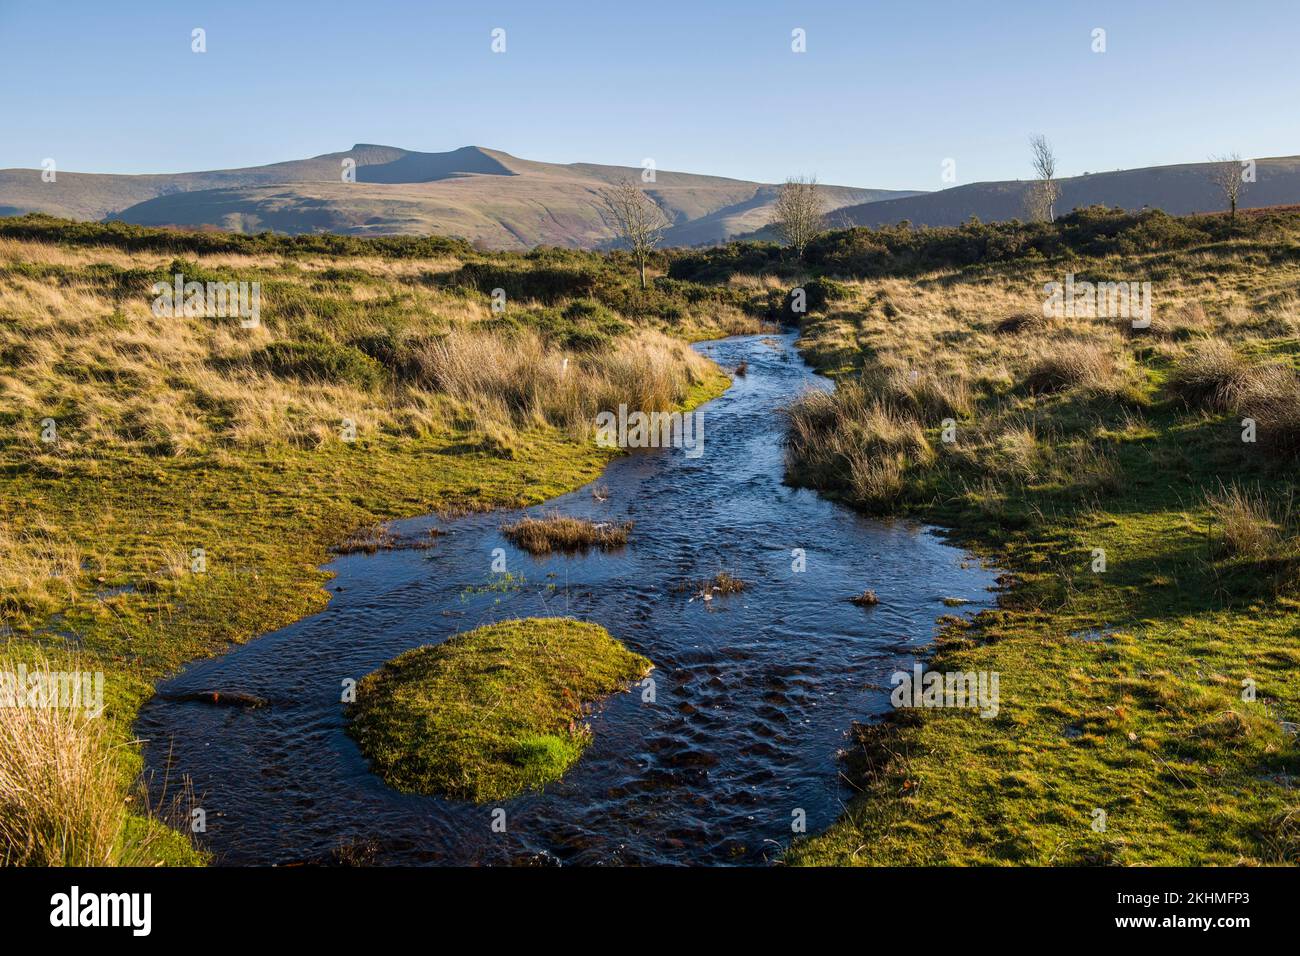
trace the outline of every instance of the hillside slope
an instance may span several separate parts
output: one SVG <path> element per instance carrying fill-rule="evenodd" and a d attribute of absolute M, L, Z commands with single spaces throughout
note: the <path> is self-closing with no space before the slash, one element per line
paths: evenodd
<path fill-rule="evenodd" d="M 1209 179 L 1210 163 L 1193 163 L 1090 174 L 1062 179 L 1058 214 L 1097 204 L 1134 211 L 1148 205 L 1174 215 L 1219 211 L 1225 203 Z M 834 215 L 838 224 L 877 227 L 907 220 L 915 225 L 954 226 L 976 215 L 981 221 L 1003 221 L 1026 218 L 1025 202 L 1030 180 L 973 183 L 931 193 L 873 202 L 841 209 Z M 1300 203 L 1300 156 L 1258 159 L 1256 170 L 1257 181 L 1244 187 L 1241 203 L 1246 208 Z"/>
<path fill-rule="evenodd" d="M 246 233 L 269 229 L 290 234 L 324 231 L 361 235 L 429 233 L 461 237 L 492 248 L 521 249 L 541 244 L 591 248 L 612 242 L 615 230 L 599 203 L 600 191 L 619 179 L 641 177 L 641 168 L 578 163 L 565 165 L 530 161 L 487 148 L 467 147 L 443 153 L 418 152 L 371 144 L 357 144 L 351 150 L 259 167 L 168 175 L 128 176 L 59 172 L 55 183 L 42 182 L 39 170 L 0 170 L 0 216 L 37 212 L 79 219 L 119 218 L 136 224 L 219 228 Z M 647 188 L 673 224 L 664 240 L 671 245 L 709 244 L 764 226 L 770 217 L 777 186 L 719 177 L 661 171 Z M 826 186 L 828 205 L 833 208 L 915 193 Z M 356 183 L 343 182 L 343 165 L 348 158 L 356 162 Z"/>

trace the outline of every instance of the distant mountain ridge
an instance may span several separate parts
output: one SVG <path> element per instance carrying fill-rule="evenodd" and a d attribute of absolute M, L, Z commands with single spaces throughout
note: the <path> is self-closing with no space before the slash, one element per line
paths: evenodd
<path fill-rule="evenodd" d="M 1174 215 L 1221 211 L 1226 207 L 1222 195 L 1210 180 L 1211 162 L 1139 168 L 1062 178 L 1058 213 L 1096 204 L 1135 210 L 1150 206 Z M 985 222 L 1027 218 L 1026 201 L 1032 180 L 971 183 L 937 191 L 840 208 L 831 218 L 836 224 L 878 227 L 906 220 L 917 226 L 955 226 L 974 216 Z M 1240 209 L 1300 203 L 1300 156 L 1256 159 L 1255 182 L 1246 184 L 1241 194 Z"/>
<path fill-rule="evenodd" d="M 175 174 L 117 175 L 58 171 L 54 183 L 43 182 L 40 170 L 0 169 L 0 216 L 39 212 L 76 219 L 116 218 L 139 224 L 218 228 L 240 232 L 271 230 L 290 233 L 324 231 L 363 235 L 432 234 L 459 236 L 492 248 L 519 249 L 544 244 L 583 247 L 605 246 L 615 238 L 614 225 L 600 203 L 600 191 L 621 178 L 641 178 L 642 168 L 581 163 L 564 165 L 525 160 L 500 151 L 472 146 L 434 154 L 375 144 L 356 144 L 351 150 L 256 167 Z M 645 188 L 672 222 L 664 241 L 672 246 L 719 242 L 767 224 L 778 185 L 659 170 Z M 830 208 L 917 194 L 913 192 L 824 186 Z M 355 182 L 344 182 L 343 168 L 348 160 L 355 164 Z"/>
<path fill-rule="evenodd" d="M 441 152 L 422 152 L 361 142 L 349 150 L 255 167 L 174 174 L 118 175 L 58 171 L 55 183 L 43 182 L 40 169 L 0 169 L 0 216 L 39 212 L 75 219 L 115 218 L 144 225 L 218 228 L 238 232 L 333 232 L 358 235 L 433 234 L 461 237 L 493 249 L 527 249 L 541 244 L 588 248 L 608 247 L 615 239 L 614 223 L 600 201 L 600 192 L 619 179 L 641 179 L 642 168 L 581 163 L 557 164 L 522 159 L 498 150 L 472 146 Z M 1025 218 L 1030 179 L 966 184 L 932 192 L 821 186 L 831 226 L 889 226 L 905 220 L 916 226 L 955 226 L 974 216 L 986 222 Z M 779 185 L 659 170 L 645 188 L 671 221 L 663 244 L 682 246 L 713 244 L 733 238 L 774 238 L 770 222 Z M 1174 214 L 1218 211 L 1224 202 L 1209 178 L 1210 163 L 1191 163 L 1063 177 L 1057 211 L 1098 204 L 1134 210 L 1149 206 Z M 1242 208 L 1300 203 L 1300 155 L 1256 160 L 1256 179 L 1241 194 Z M 343 181 L 346 162 L 354 163 L 355 182 Z"/>

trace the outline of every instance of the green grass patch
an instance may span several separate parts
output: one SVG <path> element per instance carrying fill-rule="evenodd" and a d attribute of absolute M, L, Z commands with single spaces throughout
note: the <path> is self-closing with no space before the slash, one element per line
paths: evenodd
<path fill-rule="evenodd" d="M 599 626 L 563 618 L 529 618 L 486 626 L 400 655 L 360 682 L 350 729 L 375 770 L 387 783 L 403 791 L 437 794 L 481 802 L 504 799 L 559 779 L 582 753 L 593 734 L 583 718 L 597 701 L 647 674 L 651 668 L 649 660 L 626 649 Z"/>

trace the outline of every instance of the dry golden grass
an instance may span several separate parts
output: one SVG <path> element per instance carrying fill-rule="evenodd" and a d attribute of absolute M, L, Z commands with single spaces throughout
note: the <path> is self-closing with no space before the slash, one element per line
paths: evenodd
<path fill-rule="evenodd" d="M 789 287 L 789 283 L 774 275 L 768 274 L 756 276 L 744 273 L 736 273 L 729 278 L 728 285 L 737 288 L 756 291 L 784 291 Z"/>
<path fill-rule="evenodd" d="M 616 409 L 620 403 L 641 411 L 669 411 L 680 405 L 692 387 L 704 380 L 709 364 L 685 344 L 648 328 L 618 340 L 613 348 L 604 352 L 572 353 L 549 349 L 537 334 L 526 330 L 506 338 L 496 333 L 472 329 L 456 329 L 427 347 L 426 360 L 432 386 L 471 409 L 475 421 L 522 427 L 537 424 L 556 425 L 585 435 L 599 411 Z"/>
<path fill-rule="evenodd" d="M 1236 406 L 1242 395 L 1251 369 L 1250 363 L 1229 343 L 1221 339 L 1207 339 L 1197 343 L 1183 353 L 1175 363 L 1168 382 L 1169 389 L 1189 406 L 1218 411 L 1228 410 Z"/>
<path fill-rule="evenodd" d="M 930 464 L 937 454 L 982 477 L 970 494 L 972 502 L 997 502 L 1000 483 L 1049 482 L 1082 490 L 1114 482 L 1114 467 L 1089 442 L 1054 433 L 1060 403 L 1107 403 L 1132 412 L 1156 400 L 1142 364 L 1168 367 L 1168 390 L 1194 407 L 1255 418 L 1261 445 L 1284 456 L 1300 450 L 1300 379 L 1287 361 L 1249 357 L 1261 343 L 1297 333 L 1296 268 L 1260 268 L 1248 249 L 1227 245 L 1214 253 L 1181 255 L 1175 268 L 1156 253 L 1087 261 L 1088 274 L 1153 282 L 1153 325 L 1144 330 L 1112 318 L 1043 318 L 1044 283 L 1058 281 L 1075 266 L 1019 263 L 1006 268 L 938 271 L 914 278 L 865 279 L 846 283 L 852 294 L 831 313 L 807 324 L 801 346 L 815 364 L 839 376 L 836 397 L 808 396 L 793 409 L 790 433 L 791 456 L 801 477 L 817 486 L 841 489 L 868 507 L 889 507 L 905 487 L 908 468 Z M 957 422 L 955 443 L 941 444 L 934 433 L 946 418 Z"/>
<path fill-rule="evenodd" d="M 148 826 L 128 827 L 128 811 L 122 799 L 122 746 L 113 740 L 110 727 L 101 717 L 88 715 L 83 707 L 53 706 L 0 706 L 0 825 L 0 865 L 59 866 L 143 865 L 152 860 L 151 844 L 155 834 Z M 27 671 L 48 682 L 56 672 L 46 661 L 27 663 Z M 0 657 L 0 673 L 17 674 L 17 664 L 11 659 Z"/>
<path fill-rule="evenodd" d="M 1273 513 L 1273 505 L 1260 489 L 1248 489 L 1233 483 L 1207 496 L 1207 502 L 1220 534 L 1220 548 L 1224 555 L 1262 558 L 1274 553 L 1281 540 L 1279 525 Z"/>
<path fill-rule="evenodd" d="M 567 352 L 526 329 L 513 335 L 483 327 L 492 314 L 484 301 L 443 289 L 427 280 L 460 264 L 451 260 L 348 259 L 340 282 L 320 278 L 326 270 L 340 270 L 340 261 L 323 257 L 302 262 L 265 255 L 207 255 L 192 261 L 199 272 L 263 281 L 262 323 L 246 330 L 234 320 L 154 316 L 146 271 L 171 269 L 172 256 L 94 247 L 69 248 L 3 239 L 0 243 L 0 406 L 13 413 L 16 439 L 28 455 L 50 457 L 75 444 L 79 451 L 120 449 L 157 456 L 184 456 L 215 449 L 254 450 L 284 445 L 309 449 L 338 439 L 350 421 L 360 439 L 380 431 L 412 438 L 467 425 L 501 448 L 509 448 L 515 430 L 547 422 L 584 435 L 595 412 L 625 403 L 646 411 L 672 409 L 707 374 L 708 364 L 682 343 L 647 327 L 614 339 L 604 351 Z M 262 349 L 288 340 L 363 362 L 352 342 L 388 337 L 402 349 L 401 365 L 388 368 L 389 382 L 376 388 L 327 374 L 289 378 L 257 361 Z M 725 308 L 714 320 L 725 331 L 752 331 L 753 319 Z M 51 445 L 40 440 L 40 421 L 54 418 L 60 439 Z M 130 270 L 124 295 L 113 270 Z M 529 302 L 514 302 L 526 325 Z"/>
<path fill-rule="evenodd" d="M 812 389 L 785 410 L 789 426 L 787 438 L 791 460 L 798 463 L 799 477 L 820 487 L 845 489 L 866 506 L 883 507 L 893 502 L 901 491 L 903 467 L 908 460 L 925 461 L 934 456 L 923 426 L 912 410 L 901 410 L 880 400 L 869 382 L 849 382 L 832 393 Z"/>
<path fill-rule="evenodd" d="M 1257 423 L 1259 442 L 1274 455 L 1293 456 L 1300 452 L 1300 379 L 1293 368 L 1272 363 L 1257 367 L 1257 372 L 1246 382 L 1239 400 L 1239 411 Z"/>
<path fill-rule="evenodd" d="M 1048 393 L 1083 386 L 1098 393 L 1113 392 L 1120 379 L 1116 350 L 1103 342 L 1067 338 L 1046 344 L 1024 377 L 1025 386 L 1033 393 Z"/>
<path fill-rule="evenodd" d="M 63 535 L 41 524 L 20 530 L 8 522 L 0 523 L 0 624 L 12 615 L 28 614 L 74 600 L 77 590 L 77 580 L 81 573 L 81 557 L 79 549 Z"/>
<path fill-rule="evenodd" d="M 990 435 L 987 460 L 992 471 L 998 476 L 1023 482 L 1032 480 L 1042 473 L 1043 464 L 1042 460 L 1043 454 L 1039 436 L 1031 424 L 1011 423 Z"/>
<path fill-rule="evenodd" d="M 583 519 L 553 514 L 541 519 L 526 517 L 513 524 L 503 526 L 502 532 L 509 541 L 532 554 L 541 555 L 556 552 L 573 552 L 596 548 L 607 550 L 625 546 L 634 523 L 598 523 Z"/>
<path fill-rule="evenodd" d="M 1257 361 L 1246 357 L 1223 339 L 1209 339 L 1195 344 L 1177 357 L 1168 381 L 1168 389 L 1188 406 L 1214 412 L 1233 412 L 1242 414 L 1256 423 L 1260 443 L 1274 454 L 1290 455 L 1300 450 L 1300 377 L 1293 366 L 1279 361 Z"/>

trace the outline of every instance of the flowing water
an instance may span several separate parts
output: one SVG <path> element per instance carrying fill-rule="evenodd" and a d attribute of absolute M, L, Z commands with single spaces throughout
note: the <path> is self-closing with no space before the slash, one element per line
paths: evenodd
<path fill-rule="evenodd" d="M 727 369 L 747 360 L 749 373 L 704 409 L 704 452 L 692 459 L 679 449 L 637 451 L 613 462 L 598 482 L 609 494 L 598 501 L 589 486 L 527 511 L 636 522 L 628 547 L 619 552 L 534 559 L 505 542 L 499 527 L 522 512 L 481 514 L 445 522 L 420 517 L 394 526 L 410 536 L 436 526 L 445 532 L 431 548 L 343 556 L 333 561 L 332 601 L 325 611 L 184 670 L 145 707 L 137 725 L 154 778 L 189 776 L 208 824 L 202 841 L 222 864 L 257 864 L 329 859 L 342 847 L 359 848 L 374 863 L 761 863 L 779 856 L 801 811 L 810 834 L 831 825 L 852 794 L 840 779 L 837 758 L 850 724 L 887 710 L 890 674 L 906 668 L 933 635 L 946 598 L 965 598 L 964 614 L 992 605 L 995 573 L 915 523 L 870 521 L 809 491 L 784 486 L 779 408 L 808 387 L 830 387 L 800 360 L 791 335 L 734 338 L 698 346 Z M 373 775 L 345 728 L 340 687 L 406 650 L 498 619 L 563 614 L 598 623 L 656 664 L 653 703 L 640 688 L 614 695 L 590 718 L 595 740 L 565 778 L 545 789 L 503 802 L 505 833 L 493 828 L 495 807 L 396 792 Z M 743 593 L 706 602 L 674 589 L 684 581 L 709 577 L 725 569 L 750 583 Z M 240 709 L 163 699 L 209 689 L 249 693 L 268 699 L 266 708 Z M 490 588 L 492 553 L 502 548 L 517 587 Z M 863 609 L 846 599 L 870 587 L 881 604 Z M 803 549 L 806 568 L 796 572 L 794 549 Z"/>

